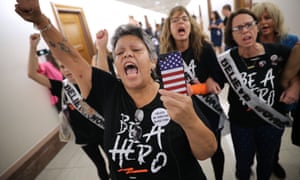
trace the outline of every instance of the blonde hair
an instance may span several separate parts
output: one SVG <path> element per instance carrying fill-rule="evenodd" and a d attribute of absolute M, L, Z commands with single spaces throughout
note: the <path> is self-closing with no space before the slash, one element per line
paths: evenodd
<path fill-rule="evenodd" d="M 287 30 L 284 24 L 284 18 L 283 14 L 277 5 L 273 3 L 269 2 L 261 2 L 263 3 L 258 3 L 253 6 L 251 10 L 256 16 L 259 20 L 260 20 L 263 13 L 266 12 L 269 14 L 272 19 L 274 23 L 275 34 L 277 41 L 281 41 L 287 34 Z"/>
<path fill-rule="evenodd" d="M 177 50 L 174 38 L 171 34 L 170 25 L 171 24 L 170 20 L 173 15 L 178 12 L 183 12 L 188 16 L 191 26 L 191 32 L 189 36 L 189 47 L 193 48 L 194 55 L 197 60 L 199 60 L 202 52 L 202 49 L 204 41 L 209 42 L 208 40 L 208 36 L 201 30 L 199 25 L 196 21 L 190 14 L 185 7 L 181 6 L 176 6 L 169 12 L 168 19 L 167 17 L 163 26 L 162 33 L 160 37 L 160 53 L 166 53 L 171 52 Z"/>

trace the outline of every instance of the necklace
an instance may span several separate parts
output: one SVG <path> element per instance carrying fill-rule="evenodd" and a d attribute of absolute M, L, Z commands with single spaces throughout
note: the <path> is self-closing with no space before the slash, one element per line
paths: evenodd
<path fill-rule="evenodd" d="M 239 51 L 239 55 L 240 59 L 243 63 L 247 69 L 251 69 L 255 68 L 255 65 L 256 67 L 258 61 L 260 60 L 260 57 L 263 53 L 264 55 L 264 49 L 262 45 L 257 43 L 255 48 L 255 52 L 251 54 L 255 56 L 249 57 L 248 58 L 249 54 L 248 52 L 248 56 L 246 55 L 247 58 L 245 58 L 240 54 L 245 54 L 240 52 Z"/>
<path fill-rule="evenodd" d="M 255 59 L 253 62 L 251 59 L 244 59 L 241 55 L 240 58 L 243 63 L 248 70 L 251 69 L 255 68 L 256 63 Z"/>

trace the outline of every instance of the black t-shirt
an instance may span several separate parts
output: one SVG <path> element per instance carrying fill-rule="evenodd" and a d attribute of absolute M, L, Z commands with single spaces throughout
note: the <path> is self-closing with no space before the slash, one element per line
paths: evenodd
<path fill-rule="evenodd" d="M 223 21 L 224 26 L 228 26 L 227 25 L 228 18 L 226 16 Z"/>
<path fill-rule="evenodd" d="M 278 101 L 283 90 L 280 84 L 280 78 L 285 64 L 288 57 L 290 53 L 290 49 L 284 46 L 277 44 L 264 44 L 265 54 L 263 55 L 252 57 L 247 59 L 241 58 L 238 54 L 238 49 L 234 48 L 230 50 L 230 54 L 232 57 L 242 77 L 243 83 L 259 97 L 261 98 L 269 105 L 280 112 L 285 113 L 285 104 Z M 230 105 L 229 112 L 229 117 L 230 121 L 238 124 L 244 127 L 254 127 L 266 124 L 267 122 L 262 119 L 252 110 L 244 103 L 240 99 L 240 98 L 230 86 L 229 90 L 228 99 Z M 213 74 L 218 83 L 221 84 L 227 82 L 223 73 L 219 66 L 218 68 L 215 68 L 216 72 Z"/>
<path fill-rule="evenodd" d="M 197 77 L 200 82 L 205 82 L 209 76 L 210 78 L 214 68 L 218 65 L 217 60 L 217 58 L 215 52 L 210 44 L 204 42 L 202 52 L 199 59 L 196 59 L 193 52 L 192 48 L 188 48 L 186 51 L 182 52 L 182 57 L 189 68 L 190 72 L 192 72 L 193 76 Z M 219 115 L 201 101 L 196 98 L 197 100 L 197 104 L 209 121 L 211 128 L 214 132 L 218 130 L 219 120 Z M 217 99 L 219 98 L 216 95 Z"/>
<path fill-rule="evenodd" d="M 178 124 L 170 120 L 166 110 L 161 102 L 159 93 L 150 103 L 141 108 L 137 108 L 133 100 L 128 94 L 120 81 L 99 69 L 93 68 L 92 73 L 92 88 L 86 101 L 101 114 L 105 117 L 104 148 L 110 161 L 112 179 L 140 179 L 144 180 L 149 179 L 170 179 L 174 180 L 179 179 L 206 179 L 198 162 L 193 155 L 190 148 L 188 140 L 184 131 Z"/>
<path fill-rule="evenodd" d="M 79 112 L 76 109 L 70 108 L 72 106 L 68 105 L 68 110 L 70 114 L 70 124 L 74 133 L 75 137 L 75 143 L 78 144 L 98 144 L 102 145 L 103 143 L 103 130 L 102 130 L 87 119 Z M 61 99 L 62 95 L 62 90 L 63 86 L 61 81 L 53 80 L 49 79 L 51 84 L 52 89 L 50 89 L 52 94 L 55 95 Z M 78 86 L 76 84 L 75 86 L 80 93 Z"/>

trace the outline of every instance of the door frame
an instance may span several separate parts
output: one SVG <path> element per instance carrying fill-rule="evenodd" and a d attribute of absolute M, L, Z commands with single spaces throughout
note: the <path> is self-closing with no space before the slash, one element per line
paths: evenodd
<path fill-rule="evenodd" d="M 85 16 L 83 9 L 83 8 L 72 6 L 64 5 L 51 2 L 50 1 L 52 8 L 53 12 L 56 20 L 59 31 L 63 34 L 64 37 L 66 37 L 63 30 L 63 26 L 60 20 L 59 15 L 60 12 L 77 14 L 79 15 L 80 23 L 81 27 L 83 31 L 83 35 L 87 45 L 87 50 L 89 54 L 90 58 L 92 58 L 96 51 L 91 36 Z"/>

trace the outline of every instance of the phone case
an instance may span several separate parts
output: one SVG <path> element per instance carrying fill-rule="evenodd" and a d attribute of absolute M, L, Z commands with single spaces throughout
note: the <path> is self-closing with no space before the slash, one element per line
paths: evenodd
<path fill-rule="evenodd" d="M 49 50 L 45 49 L 39 49 L 41 50 L 37 50 L 36 53 L 38 56 L 42 56 L 48 54 L 49 52 Z"/>
<path fill-rule="evenodd" d="M 184 73 L 183 60 L 180 52 L 176 51 L 173 52 L 165 54 L 161 54 L 158 59 L 158 63 L 160 71 L 161 78 L 163 85 L 164 89 L 184 94 L 187 94 L 187 88 Z"/>

